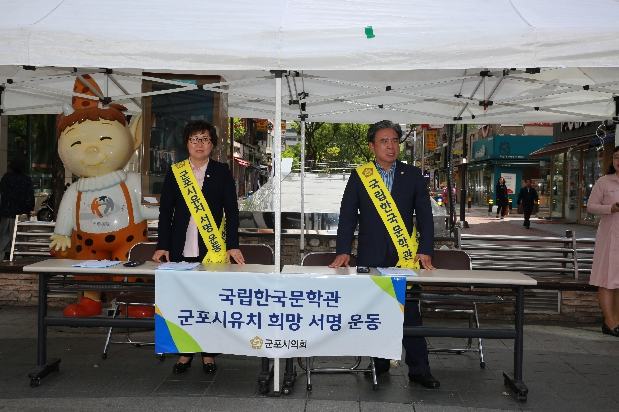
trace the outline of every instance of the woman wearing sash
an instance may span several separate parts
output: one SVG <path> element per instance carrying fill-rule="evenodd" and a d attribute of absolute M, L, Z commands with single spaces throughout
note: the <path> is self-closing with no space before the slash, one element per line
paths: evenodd
<path fill-rule="evenodd" d="M 175 262 L 186 261 L 209 263 L 229 263 L 232 257 L 238 264 L 244 264 L 244 259 L 239 249 L 238 226 L 239 228 L 238 207 L 234 180 L 226 164 L 210 159 L 211 152 L 217 143 L 216 129 L 209 123 L 202 121 L 191 121 L 185 128 L 183 134 L 183 142 L 189 153 L 189 159 L 173 165 L 164 180 L 160 201 L 157 250 L 152 258 L 156 262 Z M 193 358 L 193 354 L 179 354 L 180 358 L 173 368 L 173 373 L 182 373 L 189 369 Z M 203 368 L 206 373 L 213 374 L 217 369 L 214 358 L 218 354 L 202 352 Z M 200 228 L 195 224 L 200 221 Z"/>

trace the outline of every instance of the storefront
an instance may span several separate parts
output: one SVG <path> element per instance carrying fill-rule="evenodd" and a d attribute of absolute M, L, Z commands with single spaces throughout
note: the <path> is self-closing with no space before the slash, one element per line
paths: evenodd
<path fill-rule="evenodd" d="M 551 217 L 564 219 L 586 224 L 598 225 L 599 217 L 588 213 L 586 208 L 589 197 L 595 183 L 604 174 L 610 163 L 615 140 L 615 126 L 611 120 L 606 122 L 580 123 L 559 123 L 554 125 L 554 141 L 545 147 L 530 154 L 532 158 L 551 156 Z"/>
<path fill-rule="evenodd" d="M 469 196 L 471 196 L 473 204 L 486 206 L 491 198 L 495 202 L 495 188 L 499 177 L 503 176 L 506 180 L 509 197 L 515 207 L 520 188 L 524 185 L 524 179 L 532 179 L 540 197 L 540 216 L 550 215 L 550 157 L 534 160 L 528 158 L 532 148 L 540 148 L 551 142 L 552 136 L 526 136 L 496 135 L 473 142 L 472 147 L 472 160 L 468 167 Z"/>

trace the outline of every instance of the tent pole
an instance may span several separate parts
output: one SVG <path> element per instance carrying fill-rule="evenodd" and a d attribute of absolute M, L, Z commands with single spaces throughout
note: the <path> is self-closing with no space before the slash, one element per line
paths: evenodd
<path fill-rule="evenodd" d="M 446 160 L 447 178 L 447 195 L 449 211 L 449 232 L 453 234 L 454 228 L 455 217 L 454 198 L 452 193 L 453 177 L 453 145 L 455 134 L 455 125 L 451 123 L 448 127 L 447 146 L 447 156 Z"/>
<path fill-rule="evenodd" d="M 462 160 L 460 167 L 460 182 L 461 186 L 460 191 L 460 221 L 463 229 L 469 227 L 465 217 L 466 203 L 464 203 L 468 201 L 467 189 L 468 183 L 467 171 L 468 163 L 467 152 L 468 154 L 467 141 L 467 136 L 468 132 L 467 128 L 467 124 L 464 124 L 462 130 Z"/>
<path fill-rule="evenodd" d="M 305 226 L 304 203 L 304 197 L 305 193 L 304 191 L 305 169 L 305 120 L 301 118 L 301 157 L 300 161 L 301 165 L 301 204 L 300 227 L 300 256 L 302 260 L 304 256 L 304 236 Z"/>
<path fill-rule="evenodd" d="M 272 163 L 275 171 L 273 185 L 274 183 L 274 202 L 273 206 L 275 213 L 275 269 L 275 273 L 281 273 L 281 91 L 282 75 L 283 71 L 279 70 L 273 70 L 272 72 L 275 76 L 275 114 L 274 137 L 273 158 Z M 273 389 L 275 394 L 279 394 L 280 388 L 279 358 L 275 358 L 273 368 L 274 372 L 273 383 Z"/>
<path fill-rule="evenodd" d="M 275 171 L 274 178 L 274 202 L 273 206 L 275 214 L 275 272 L 280 274 L 281 268 L 281 95 L 282 71 L 272 71 L 275 75 L 275 115 L 274 136 L 273 159 L 273 167 Z"/>

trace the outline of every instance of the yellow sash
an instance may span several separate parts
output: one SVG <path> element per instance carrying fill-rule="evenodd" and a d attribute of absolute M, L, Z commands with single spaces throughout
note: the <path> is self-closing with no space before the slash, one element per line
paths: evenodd
<path fill-rule="evenodd" d="M 222 219 L 221 227 L 218 229 L 206 200 L 191 169 L 189 160 L 185 160 L 175 164 L 172 167 L 175 178 L 200 234 L 208 249 L 202 263 L 225 263 L 227 256 L 225 240 L 225 219 Z"/>
<path fill-rule="evenodd" d="M 418 249 L 418 243 L 416 239 L 416 229 L 414 226 L 412 236 L 408 235 L 406 227 L 397 207 L 391 195 L 377 169 L 373 161 L 357 168 L 356 170 L 380 217 L 389 233 L 398 253 L 399 260 L 396 266 L 404 268 L 419 269 L 419 262 L 413 263 Z"/>

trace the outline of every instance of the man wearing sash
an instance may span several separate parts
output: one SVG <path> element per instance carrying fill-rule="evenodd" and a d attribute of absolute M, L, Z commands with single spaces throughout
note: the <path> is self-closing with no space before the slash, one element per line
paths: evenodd
<path fill-rule="evenodd" d="M 185 128 L 183 134 L 183 142 L 189 153 L 189 159 L 172 165 L 165 177 L 160 200 L 157 250 L 152 258 L 156 262 L 166 261 L 171 262 L 189 261 L 208 263 L 229 263 L 232 257 L 238 264 L 244 264 L 244 259 L 239 247 L 238 226 L 239 228 L 238 207 L 234 180 L 226 164 L 210 159 L 212 149 L 217 143 L 216 129 L 209 123 L 202 121 L 191 121 Z M 174 373 L 184 373 L 191 365 L 193 354 L 180 354 L 181 356 L 173 368 Z M 214 359 L 215 353 L 202 353 L 204 372 L 213 373 L 217 370 Z"/>
<path fill-rule="evenodd" d="M 359 223 L 357 261 L 359 266 L 374 267 L 398 267 L 419 268 L 420 262 L 424 269 L 435 270 L 432 264 L 434 231 L 430 198 L 426 185 L 419 168 L 397 161 L 400 149 L 401 126 L 390 121 L 384 120 L 371 126 L 368 132 L 369 149 L 375 154 L 375 161 L 359 167 L 351 174 L 342 199 L 336 245 L 337 255 L 330 267 L 348 266 L 355 229 Z M 405 360 L 409 370 L 409 380 L 431 389 L 437 388 L 441 385 L 430 373 L 426 341 L 424 337 L 406 338 L 402 341 L 407 354 Z M 409 302 L 405 305 L 404 326 L 422 326 L 418 302 Z M 377 375 L 388 372 L 391 363 L 386 359 L 376 358 L 375 363 Z M 416 229 L 419 235 L 417 240 L 413 221 L 416 214 Z"/>

